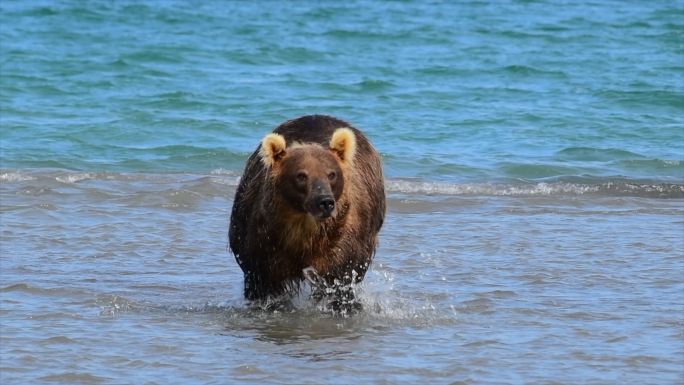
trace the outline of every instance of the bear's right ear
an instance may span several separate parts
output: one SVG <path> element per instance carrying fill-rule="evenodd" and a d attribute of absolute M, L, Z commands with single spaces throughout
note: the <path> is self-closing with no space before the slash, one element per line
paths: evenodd
<path fill-rule="evenodd" d="M 281 135 L 272 133 L 265 136 L 262 141 L 259 153 L 262 161 L 267 167 L 271 167 L 285 156 L 286 143 L 285 138 Z"/>
<path fill-rule="evenodd" d="M 342 162 L 348 165 L 352 164 L 356 151 L 356 138 L 354 132 L 349 128 L 343 127 L 345 128 L 339 128 L 334 131 L 329 144 L 329 148 L 336 153 Z"/>

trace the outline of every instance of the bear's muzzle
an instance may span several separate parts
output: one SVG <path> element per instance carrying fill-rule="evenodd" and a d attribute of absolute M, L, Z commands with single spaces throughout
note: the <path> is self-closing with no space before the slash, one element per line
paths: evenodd
<path fill-rule="evenodd" d="M 319 211 L 320 211 L 319 218 L 324 219 L 330 217 L 333 213 L 335 209 L 335 201 L 333 195 L 319 195 L 316 200 L 316 205 Z"/>

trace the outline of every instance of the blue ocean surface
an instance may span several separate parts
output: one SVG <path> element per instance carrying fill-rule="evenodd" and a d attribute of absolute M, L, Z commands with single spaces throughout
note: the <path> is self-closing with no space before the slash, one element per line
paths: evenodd
<path fill-rule="evenodd" d="M 264 4 L 157 2 L 2 2 L 1 37 L 2 168 L 57 168 L 71 170 L 133 172 L 207 172 L 221 168 L 240 172 L 245 159 L 265 133 L 287 119 L 314 113 L 333 114 L 364 130 L 384 156 L 387 176 L 460 181 L 536 180 L 582 177 L 641 179 L 681 184 L 684 179 L 684 57 L 682 2 L 529 2 L 523 1 L 371 4 L 363 1 L 343 4 L 295 2 Z"/>
<path fill-rule="evenodd" d="M 307 383 L 628 383 L 681 384 L 684 380 L 684 3 L 680 1 L 371 1 L 327 2 L 39 1 L 1 0 L 0 17 L 0 383 L 140 383 L 144 384 Z M 332 114 L 362 130 L 382 155 L 389 209 L 374 264 L 358 291 L 365 311 L 344 319 L 321 311 L 303 295 L 293 313 L 254 311 L 242 301 L 242 274 L 226 248 L 229 210 L 246 160 L 264 135 L 284 121 L 308 114 Z"/>

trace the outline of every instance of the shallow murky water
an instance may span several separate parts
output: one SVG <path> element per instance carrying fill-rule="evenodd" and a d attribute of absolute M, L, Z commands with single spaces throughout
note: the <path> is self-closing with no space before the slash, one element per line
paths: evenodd
<path fill-rule="evenodd" d="M 231 175 L 149 174 L 89 174 L 60 171 L 5 171 L 0 185 L 2 245 L 1 329 L 2 383 L 126 384 L 321 383 L 682 383 L 684 372 L 684 277 L 684 203 L 681 199 L 575 193 L 542 194 L 536 189 L 510 196 L 463 193 L 427 195 L 390 183 L 388 220 L 381 235 L 381 245 L 366 280 L 357 288 L 365 310 L 349 318 L 322 313 L 304 294 L 295 300 L 294 311 L 272 312 L 249 309 L 241 298 L 241 272 L 226 248 L 227 219 L 237 178 Z"/>

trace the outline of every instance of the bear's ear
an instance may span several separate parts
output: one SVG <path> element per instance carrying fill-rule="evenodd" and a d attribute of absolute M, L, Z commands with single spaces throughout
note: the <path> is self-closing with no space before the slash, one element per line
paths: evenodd
<path fill-rule="evenodd" d="M 259 153 L 262 161 L 266 166 L 271 167 L 278 161 L 282 159 L 285 155 L 286 143 L 285 138 L 281 135 L 272 133 L 265 136 L 262 141 L 261 146 Z"/>
<path fill-rule="evenodd" d="M 329 145 L 330 149 L 337 154 L 342 161 L 347 164 L 352 164 L 356 150 L 356 137 L 353 131 L 349 128 L 337 128 L 331 138 Z"/>

